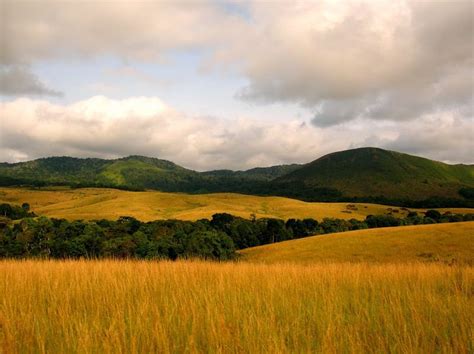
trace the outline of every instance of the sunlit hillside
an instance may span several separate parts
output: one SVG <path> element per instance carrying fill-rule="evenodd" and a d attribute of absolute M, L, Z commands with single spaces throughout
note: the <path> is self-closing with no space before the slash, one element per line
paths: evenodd
<path fill-rule="evenodd" d="M 240 251 L 244 261 L 271 263 L 291 262 L 303 264 L 311 264 L 317 262 L 409 262 L 421 261 L 426 262 L 438 261 L 451 264 L 460 263 L 474 264 L 474 222 L 428 225 L 422 225 L 361 230 L 342 233 L 310 237 L 251 248 Z"/>
<path fill-rule="evenodd" d="M 345 219 L 362 219 L 371 214 L 384 214 L 391 213 L 395 216 L 406 216 L 407 210 L 402 208 L 373 204 L 353 203 L 310 203 L 282 197 L 264 197 L 227 193 L 192 195 L 177 193 L 166 193 L 154 191 L 140 192 L 134 192 L 111 189 L 88 188 L 80 189 L 56 188 L 42 189 L 0 188 L 0 202 L 20 204 L 24 202 L 30 203 L 32 210 L 39 214 L 51 217 L 73 219 L 96 219 L 101 218 L 116 219 L 121 216 L 128 215 L 144 221 L 163 219 L 197 220 L 203 218 L 209 218 L 216 213 L 226 212 L 236 216 L 248 218 L 253 214 L 257 217 L 271 217 L 284 219 L 293 218 L 312 218 L 320 220 L 326 217 Z M 450 208 L 452 209 L 438 209 L 443 212 L 447 210 L 458 213 L 471 213 L 474 209 Z"/>

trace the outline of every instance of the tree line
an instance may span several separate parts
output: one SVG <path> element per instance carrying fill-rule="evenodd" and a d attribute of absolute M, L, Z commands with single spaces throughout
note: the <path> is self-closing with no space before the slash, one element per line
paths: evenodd
<path fill-rule="evenodd" d="M 125 258 L 158 259 L 199 258 L 218 260 L 228 260 L 236 258 L 236 250 L 266 244 L 316 235 L 371 228 L 464 221 L 474 221 L 474 214 L 454 214 L 449 212 L 442 214 L 436 210 L 429 210 L 425 213 L 409 212 L 406 217 L 398 218 L 392 215 L 368 215 L 365 220 L 326 218 L 319 222 L 313 218 L 283 220 L 274 218 L 246 219 L 225 213 L 214 214 L 210 220 L 202 219 L 197 221 L 161 220 L 142 222 L 132 217 L 122 216 L 118 220 L 74 221 L 37 216 L 29 210 L 29 205 L 25 203 L 20 207 L 7 204 L 0 204 L 0 258 L 28 258 L 32 257 L 49 258 Z"/>

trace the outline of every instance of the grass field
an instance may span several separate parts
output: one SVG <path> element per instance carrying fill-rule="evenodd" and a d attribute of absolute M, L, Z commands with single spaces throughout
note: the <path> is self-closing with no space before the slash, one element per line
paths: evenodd
<path fill-rule="evenodd" d="M 27 201 L 37 214 L 58 218 L 75 219 L 96 219 L 100 218 L 115 219 L 121 216 L 132 216 L 143 221 L 166 219 L 197 220 L 203 218 L 210 218 L 214 213 L 225 212 L 247 218 L 254 214 L 258 217 L 272 217 L 284 219 L 293 218 L 305 218 L 309 217 L 320 220 L 325 217 L 348 219 L 354 218 L 363 219 L 370 214 L 385 214 L 390 212 L 389 207 L 384 205 L 355 203 L 355 208 L 347 209 L 348 203 L 309 203 L 287 198 L 277 197 L 263 197 L 226 193 L 195 195 L 150 191 L 144 192 L 133 192 L 111 189 L 96 189 L 92 188 L 78 189 L 67 189 L 63 188 L 38 190 L 15 188 L 0 188 L 0 202 L 20 204 Z M 474 209 L 440 209 L 442 212 L 448 210 L 461 213 L 474 212 Z M 394 207 L 396 211 L 393 215 L 398 216 L 405 216 L 407 211 Z"/>
<path fill-rule="evenodd" d="M 465 266 L 452 267 L 438 264 L 371 265 L 367 264 L 271 265 L 239 263 L 212 263 L 189 261 L 172 262 L 106 261 L 0 261 L 0 352 L 7 353 L 172 353 L 287 353 L 472 353 L 474 348 L 472 334 L 474 311 L 474 268 Z"/>
<path fill-rule="evenodd" d="M 430 262 L 437 261 L 452 263 L 474 264 L 474 222 L 409 226 L 372 229 L 316 236 L 245 249 L 239 251 L 245 261 L 270 263 L 293 262 L 304 264 L 310 264 L 316 262 L 406 262 L 425 261 Z"/>

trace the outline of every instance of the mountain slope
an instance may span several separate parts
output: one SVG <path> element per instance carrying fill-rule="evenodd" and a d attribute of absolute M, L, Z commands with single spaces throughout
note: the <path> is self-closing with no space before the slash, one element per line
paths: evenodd
<path fill-rule="evenodd" d="M 201 180 L 197 172 L 183 168 L 169 161 L 139 156 L 131 156 L 114 160 L 94 159 L 85 159 L 66 157 L 53 157 L 13 164 L 0 164 L 0 181 L 4 185 L 20 184 L 47 185 L 94 186 L 104 186 L 135 189 L 151 188 L 161 189 L 180 190 L 186 187 L 192 180 Z"/>
<path fill-rule="evenodd" d="M 347 197 L 373 197 L 382 196 L 389 199 L 407 199 L 420 200 L 436 196 L 454 198 L 460 197 L 458 193 L 461 187 L 474 187 L 474 166 L 466 165 L 451 165 L 415 156 L 376 148 L 362 148 L 333 153 L 322 157 L 284 176 L 278 178 L 273 182 L 275 188 L 286 194 L 299 193 L 299 197 L 304 197 L 305 192 L 308 196 L 318 192 Z M 298 190 L 294 190 L 294 186 L 298 186 Z"/>
<path fill-rule="evenodd" d="M 111 187 L 137 190 L 146 189 L 153 189 L 171 192 L 179 192 L 200 193 L 226 191 L 254 193 L 258 194 L 262 184 L 296 169 L 301 165 L 283 165 L 264 168 L 256 168 L 245 171 L 220 170 L 204 172 L 198 172 L 184 168 L 170 161 L 140 156 L 130 156 L 113 160 L 89 158 L 85 159 L 68 157 L 55 157 L 43 158 L 32 161 L 11 164 L 5 163 L 0 163 L 0 185 L 6 186 L 17 185 L 32 185 L 36 186 L 51 185 L 67 185 L 75 187 Z"/>
<path fill-rule="evenodd" d="M 131 156 L 114 160 L 94 159 L 83 159 L 67 157 L 54 157 L 13 164 L 0 163 L 0 186 L 29 185 L 35 186 L 54 185 L 66 185 L 74 187 L 109 187 L 136 190 L 153 189 L 168 192 L 202 193 L 221 192 L 232 192 L 248 194 L 285 196 L 310 201 L 365 201 L 399 205 L 411 201 L 422 201 L 434 197 L 452 201 L 426 205 L 417 204 L 410 207 L 473 206 L 474 202 L 470 196 L 474 194 L 474 165 L 451 165 L 414 156 L 375 148 L 361 148 L 329 154 L 305 165 L 285 165 L 239 171 L 222 170 L 198 172 L 181 167 L 169 161 L 140 156 Z M 466 196 L 472 200 L 465 199 L 459 194 L 460 188 L 467 188 Z"/>

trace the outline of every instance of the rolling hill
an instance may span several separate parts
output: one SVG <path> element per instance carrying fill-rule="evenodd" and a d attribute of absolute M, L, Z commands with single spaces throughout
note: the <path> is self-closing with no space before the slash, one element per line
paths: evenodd
<path fill-rule="evenodd" d="M 474 222 L 462 222 L 458 223 L 410 226 L 360 230 L 305 238 L 245 249 L 240 251 L 243 260 L 251 262 L 276 263 L 295 263 L 308 264 L 320 262 L 383 262 L 396 263 L 424 261 L 429 262 L 437 261 L 474 264 Z"/>
<path fill-rule="evenodd" d="M 459 189 L 463 186 L 474 187 L 474 165 L 451 165 L 411 155 L 375 148 L 361 148 L 329 154 L 307 164 L 296 170 L 274 180 L 275 189 L 284 190 L 286 186 L 288 195 L 302 196 L 320 191 L 346 197 L 381 197 L 389 199 L 402 199 L 421 200 L 435 196 L 453 198 L 459 197 Z M 295 190 L 294 186 L 299 186 Z"/>
<path fill-rule="evenodd" d="M 82 188 L 72 189 L 62 188 L 29 189 L 25 188 L 0 188 L 0 203 L 7 203 L 19 205 L 25 202 L 29 203 L 33 211 L 38 214 L 56 218 L 65 218 L 70 220 L 81 219 L 88 220 L 102 218 L 114 220 L 121 216 L 132 216 L 143 221 L 162 219 L 196 220 L 204 218 L 210 219 L 214 213 L 227 213 L 249 219 L 253 213 L 258 218 L 267 217 L 284 219 L 293 218 L 313 218 L 321 221 L 324 217 L 329 217 L 349 220 L 353 218 L 363 220 L 369 215 L 391 214 L 395 216 L 406 217 L 408 210 L 383 205 L 366 203 L 330 203 L 306 202 L 283 197 L 270 197 L 223 193 L 193 195 L 178 193 L 167 193 L 155 191 L 135 192 L 104 188 Z M 448 211 L 462 214 L 473 213 L 474 209 L 450 208 L 448 209 L 439 209 L 441 213 Z M 410 209 L 419 212 L 425 211 L 418 209 Z"/>
<path fill-rule="evenodd" d="M 68 157 L 53 157 L 12 164 L 0 163 L 0 186 L 45 186 L 64 185 L 74 187 L 109 187 L 133 190 L 143 190 L 150 189 L 168 192 L 202 193 L 227 192 L 262 195 L 284 196 L 309 201 L 340 201 L 377 202 L 387 204 L 408 205 L 410 201 L 421 201 L 431 198 L 442 199 L 426 207 L 445 206 L 474 206 L 474 200 L 461 197 L 459 191 L 464 187 L 470 196 L 474 187 L 474 165 L 451 165 L 414 156 L 375 148 L 361 148 L 329 154 L 305 165 L 283 165 L 239 171 L 222 170 L 199 172 L 184 168 L 169 161 L 140 156 L 131 156 L 114 160 L 94 159 L 83 159 Z M 422 204 L 409 206 L 426 206 Z"/>

